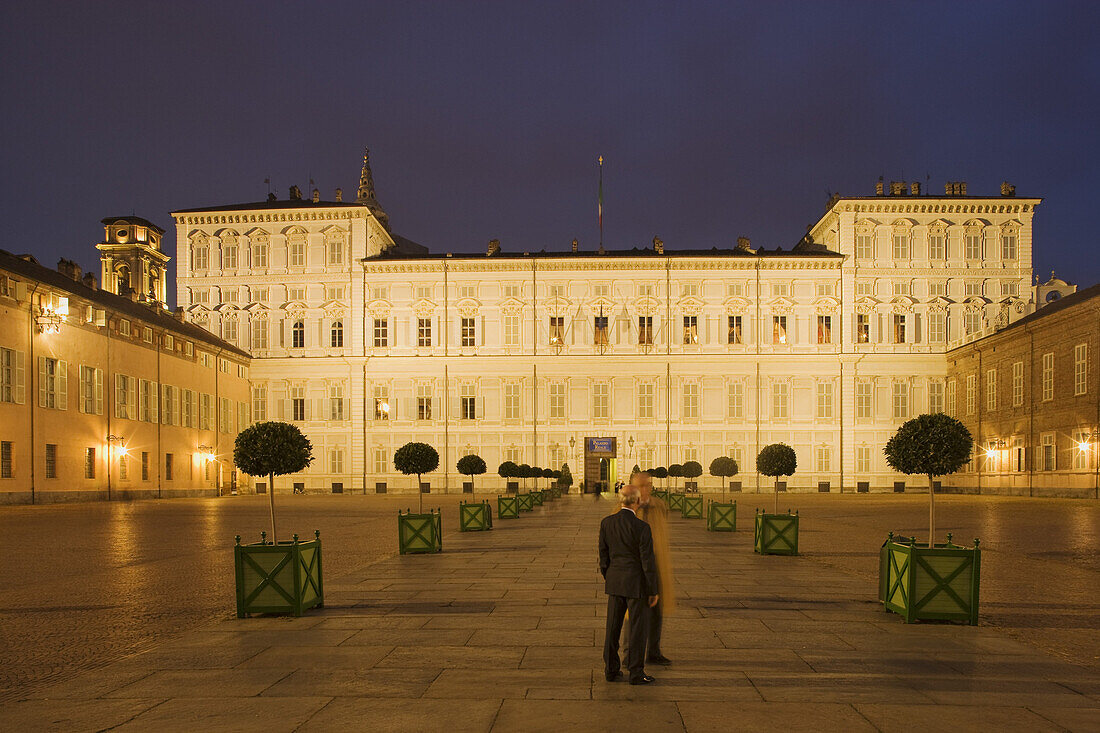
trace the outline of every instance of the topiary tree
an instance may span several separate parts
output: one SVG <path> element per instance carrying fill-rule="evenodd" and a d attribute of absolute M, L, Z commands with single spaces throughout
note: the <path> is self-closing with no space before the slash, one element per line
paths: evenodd
<path fill-rule="evenodd" d="M 668 472 L 667 468 L 663 467 L 657 467 L 649 470 L 649 472 L 653 478 L 664 480 L 668 478 Z M 667 491 L 667 481 L 665 485 Z"/>
<path fill-rule="evenodd" d="M 683 468 L 682 464 L 671 464 L 667 470 L 667 476 L 671 478 L 683 477 Z"/>
<path fill-rule="evenodd" d="M 765 446 L 757 457 L 757 472 L 765 475 L 775 477 L 775 512 L 778 513 L 778 476 L 791 476 L 796 471 L 797 465 L 797 459 L 794 449 L 782 442 Z"/>
<path fill-rule="evenodd" d="M 719 456 L 711 461 L 709 468 L 709 473 L 713 476 L 718 477 L 722 480 L 723 498 L 724 500 L 728 487 L 728 483 L 727 479 L 737 474 L 739 469 L 737 462 L 732 458 L 725 456 Z"/>
<path fill-rule="evenodd" d="M 701 464 L 693 460 L 684 463 L 682 467 L 682 475 L 689 480 L 694 479 L 702 475 L 703 470 Z"/>
<path fill-rule="evenodd" d="M 516 476 L 523 479 L 523 488 L 526 492 L 527 488 L 526 479 L 531 477 L 531 473 L 532 467 L 528 464 L 519 464 Z"/>
<path fill-rule="evenodd" d="M 283 422 L 269 421 L 255 424 L 243 430 L 236 436 L 233 455 L 234 465 L 244 473 L 254 476 L 269 476 L 269 502 L 273 543 L 277 543 L 274 501 L 274 476 L 300 472 L 313 462 L 311 443 L 295 425 Z"/>
<path fill-rule="evenodd" d="M 518 477 L 518 465 L 511 461 L 503 461 L 498 468 L 498 475 L 505 479 L 507 484 L 508 478 Z"/>
<path fill-rule="evenodd" d="M 905 422 L 889 440 L 883 450 L 888 464 L 897 471 L 908 475 L 921 474 L 928 476 L 929 488 L 929 549 L 934 545 L 934 477 L 952 474 L 964 466 L 970 459 L 973 446 L 973 439 L 968 429 L 958 420 L 943 413 L 920 415 Z"/>
<path fill-rule="evenodd" d="M 551 480 L 555 478 L 556 471 L 550 468 L 542 469 L 541 474 L 542 477 L 547 479 L 551 479 Z"/>
<path fill-rule="evenodd" d="M 567 463 L 562 466 L 558 480 L 559 484 L 565 486 L 567 490 L 573 483 L 573 477 Z"/>
<path fill-rule="evenodd" d="M 398 471 L 406 475 L 417 474 L 417 489 L 419 501 L 418 511 L 422 512 L 423 504 L 423 493 L 420 486 L 422 474 L 435 471 L 439 464 L 439 454 L 435 448 L 425 443 L 419 442 L 408 442 L 395 451 L 393 462 Z"/>
<path fill-rule="evenodd" d="M 479 456 L 475 454 L 469 454 L 457 460 L 456 467 L 459 473 L 470 477 L 472 483 L 474 475 L 480 475 L 486 473 L 487 466 L 484 460 Z"/>

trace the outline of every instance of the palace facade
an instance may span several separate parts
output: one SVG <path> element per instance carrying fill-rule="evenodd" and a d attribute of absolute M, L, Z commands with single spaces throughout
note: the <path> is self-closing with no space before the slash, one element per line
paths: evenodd
<path fill-rule="evenodd" d="M 994 196 L 969 196 L 963 183 L 949 183 L 941 196 L 896 182 L 871 197 L 834 197 L 803 240 L 790 248 L 753 248 L 751 241 L 691 243 L 698 248 L 651 245 L 622 250 L 511 251 L 492 241 L 482 255 L 431 252 L 394 234 L 375 194 L 369 164 L 365 159 L 356 201 L 304 198 L 294 189 L 290 199 L 177 211 L 178 299 L 190 320 L 252 354 L 252 418 L 293 420 L 311 437 L 319 459 L 304 475 L 308 490 L 414 490 L 414 479 L 393 472 L 393 450 L 409 440 L 429 442 L 441 452 L 440 471 L 427 477 L 434 487 L 459 487 L 454 462 L 467 453 L 479 453 L 491 467 L 478 486 L 504 487 L 494 468 L 503 460 L 558 468 L 567 461 L 577 479 L 585 437 L 617 437 L 619 471 L 696 460 L 705 467 L 719 454 L 737 458 L 746 491 L 771 482 L 755 474 L 755 456 L 762 445 L 783 440 L 795 448 L 800 466 L 789 485 L 834 491 L 889 490 L 901 479 L 886 466 L 881 447 L 902 421 L 923 412 L 948 410 L 960 397 L 948 378 L 947 351 L 1025 317 L 1037 307 L 1032 282 L 1032 222 L 1040 198 L 1017 197 L 1008 183 Z M 701 485 L 716 487 L 718 479 L 703 475 Z"/>

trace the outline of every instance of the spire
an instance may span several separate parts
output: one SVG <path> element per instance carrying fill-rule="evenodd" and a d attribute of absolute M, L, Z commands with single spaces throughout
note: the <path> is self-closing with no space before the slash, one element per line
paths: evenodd
<path fill-rule="evenodd" d="M 369 148 L 365 148 L 359 186 L 356 202 L 366 205 L 387 231 L 389 231 L 388 216 L 376 199 L 374 182 L 369 160 Z"/>

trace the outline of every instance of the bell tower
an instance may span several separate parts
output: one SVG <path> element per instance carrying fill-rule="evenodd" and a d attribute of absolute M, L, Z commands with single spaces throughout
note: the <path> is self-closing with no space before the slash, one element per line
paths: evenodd
<path fill-rule="evenodd" d="M 124 217 L 111 217 L 100 220 L 105 229 L 104 241 L 95 246 L 100 251 L 102 288 L 114 293 L 133 298 L 137 301 L 166 308 L 166 265 L 171 258 L 160 250 L 164 230 L 145 219 L 134 216 Z"/>

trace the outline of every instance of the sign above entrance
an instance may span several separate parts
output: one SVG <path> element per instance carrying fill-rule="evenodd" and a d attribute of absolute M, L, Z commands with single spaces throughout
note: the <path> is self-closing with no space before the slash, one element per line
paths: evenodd
<path fill-rule="evenodd" d="M 609 456 L 614 456 L 616 452 L 616 437 L 588 437 L 586 451 L 591 454 L 606 454 Z"/>

